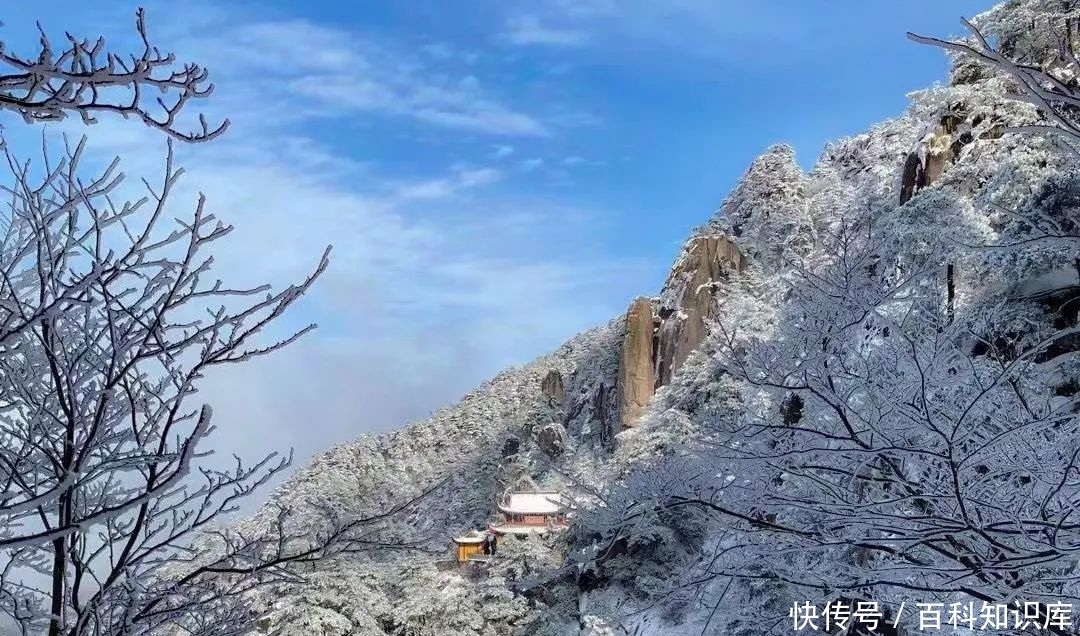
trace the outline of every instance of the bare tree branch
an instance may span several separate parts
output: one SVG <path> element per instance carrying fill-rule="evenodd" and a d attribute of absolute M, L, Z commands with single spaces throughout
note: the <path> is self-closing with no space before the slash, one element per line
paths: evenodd
<path fill-rule="evenodd" d="M 22 56 L 13 52 L 5 42 L 0 41 L 0 64 L 9 70 L 0 74 L 0 109 L 16 112 L 28 123 L 59 121 L 75 113 L 86 124 L 95 123 L 100 114 L 115 114 L 127 118 L 133 117 L 175 139 L 187 142 L 209 141 L 221 135 L 229 125 L 227 118 L 217 125 L 209 123 L 204 115 L 198 115 L 198 127 L 193 130 L 181 130 L 178 118 L 189 102 L 211 96 L 214 86 L 208 80 L 208 71 L 197 64 L 187 63 L 178 68 L 174 54 L 162 52 L 150 43 L 143 8 L 136 10 L 136 31 L 142 43 L 142 52 L 126 55 L 106 50 L 103 36 L 93 40 L 78 38 L 70 33 L 65 34 L 66 43 L 62 50 L 56 50 L 40 23 L 40 48 L 35 56 Z"/>

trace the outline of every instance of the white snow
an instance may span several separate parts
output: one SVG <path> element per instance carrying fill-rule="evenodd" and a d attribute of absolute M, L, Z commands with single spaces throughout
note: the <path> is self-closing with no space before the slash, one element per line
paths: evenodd
<path fill-rule="evenodd" d="M 500 507 L 504 512 L 516 514 L 555 514 L 569 507 L 569 503 L 564 496 L 557 492 L 540 492 L 536 493 L 511 493 Z"/>

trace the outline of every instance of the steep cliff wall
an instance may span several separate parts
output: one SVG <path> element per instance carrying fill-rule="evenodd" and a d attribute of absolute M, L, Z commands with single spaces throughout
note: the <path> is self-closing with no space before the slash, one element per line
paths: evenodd
<path fill-rule="evenodd" d="M 624 323 L 625 334 L 622 345 L 618 378 L 619 412 L 620 423 L 624 427 L 630 426 L 639 419 L 646 407 L 655 387 L 654 358 L 654 333 L 656 329 L 651 301 L 646 298 L 637 298 L 633 302 L 627 312 Z"/>
<path fill-rule="evenodd" d="M 734 242 L 724 234 L 695 236 L 687 242 L 667 279 L 659 297 L 654 299 L 640 298 L 634 300 L 625 317 L 625 331 L 618 379 L 620 424 L 623 429 L 632 427 L 640 419 L 650 399 L 657 389 L 670 383 L 691 352 L 698 347 L 706 335 L 708 321 L 714 318 L 716 308 L 715 289 L 720 281 L 738 273 L 742 268 L 743 256 Z"/>

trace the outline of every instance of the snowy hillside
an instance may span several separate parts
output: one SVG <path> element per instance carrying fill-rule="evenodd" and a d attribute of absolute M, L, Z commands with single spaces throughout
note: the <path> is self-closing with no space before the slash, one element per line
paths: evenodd
<path fill-rule="evenodd" d="M 1080 537 L 1071 519 L 1080 490 L 1074 462 L 1080 447 L 1077 413 L 1078 359 L 1080 160 L 1058 135 L 1029 127 L 1050 121 L 1034 104 L 1014 100 L 1016 80 L 959 55 L 948 84 L 913 94 L 906 114 L 827 147 L 811 171 L 803 173 L 788 146 L 772 147 L 756 160 L 713 218 L 690 236 L 659 295 L 632 301 L 625 317 L 574 338 L 549 356 L 499 375 L 455 404 L 395 433 L 364 438 L 325 452 L 271 498 L 294 506 L 327 505 L 358 516 L 391 508 L 448 479 L 383 530 L 416 550 L 340 557 L 275 599 L 274 624 L 289 634 L 637 634 L 787 634 L 792 629 L 788 610 L 795 602 L 879 602 L 886 618 L 902 604 L 1076 600 L 1075 553 Z M 454 534 L 486 525 L 499 493 L 524 481 L 571 494 L 579 506 L 570 533 L 512 543 L 483 572 L 445 568 Z M 1073 16 L 1069 2 L 1015 0 L 975 20 L 1010 56 L 1051 67 L 1071 87 L 1079 64 L 1059 56 L 1047 34 Z"/>

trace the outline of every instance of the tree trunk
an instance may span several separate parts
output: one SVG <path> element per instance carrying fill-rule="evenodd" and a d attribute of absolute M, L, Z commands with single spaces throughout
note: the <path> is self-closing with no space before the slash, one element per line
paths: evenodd
<path fill-rule="evenodd" d="M 955 284 L 954 265 L 950 263 L 947 266 L 946 278 L 947 286 L 947 305 L 946 309 L 947 313 L 947 321 L 950 325 L 953 321 L 955 310 Z"/>

